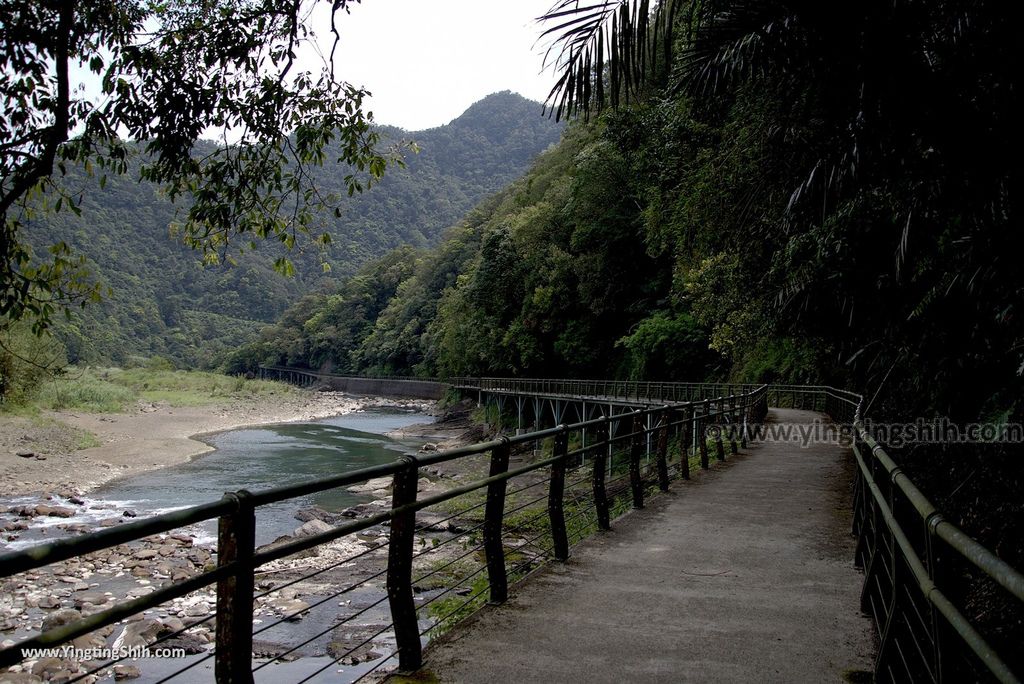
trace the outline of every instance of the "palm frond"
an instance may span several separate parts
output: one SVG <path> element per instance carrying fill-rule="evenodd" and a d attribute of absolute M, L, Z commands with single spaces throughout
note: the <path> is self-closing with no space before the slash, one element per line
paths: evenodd
<path fill-rule="evenodd" d="M 546 110 L 558 119 L 601 109 L 608 104 L 617 107 L 621 100 L 627 103 L 652 77 L 667 72 L 672 58 L 673 30 L 680 0 L 607 0 L 603 1 L 559 0 L 537 21 L 550 26 L 541 33 L 541 40 L 549 40 L 544 57 L 544 68 L 553 70 L 558 77 L 545 102 Z"/>

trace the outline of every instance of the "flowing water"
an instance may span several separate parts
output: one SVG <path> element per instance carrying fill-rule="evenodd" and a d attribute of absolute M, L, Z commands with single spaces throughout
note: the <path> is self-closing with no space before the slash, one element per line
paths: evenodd
<path fill-rule="evenodd" d="M 60 526 L 71 524 L 95 525 L 103 520 L 120 517 L 127 511 L 139 517 L 162 513 L 217 500 L 226 492 L 244 489 L 253 491 L 324 478 L 356 469 L 390 462 L 407 453 L 414 453 L 423 441 L 391 439 L 385 433 L 414 424 L 432 421 L 431 417 L 415 412 L 390 409 L 362 411 L 307 423 L 288 423 L 226 431 L 203 438 L 216 450 L 182 464 L 117 479 L 89 493 L 73 518 L 33 518 L 31 528 L 4 546 L 11 551 L 63 535 Z M 262 507 L 257 514 L 257 545 L 294 531 L 302 523 L 293 517 L 300 508 L 316 505 L 336 511 L 369 499 L 365 495 L 351 493 L 342 488 Z M 197 543 L 214 543 L 215 521 L 196 528 Z M 11 506 L 38 502 L 33 497 L 14 497 L 0 502 Z"/>
<path fill-rule="evenodd" d="M 390 431 L 432 419 L 422 414 L 391 410 L 359 412 L 308 423 L 294 423 L 234 430 L 213 435 L 205 440 L 216 450 L 187 463 L 115 481 L 95 491 L 94 496 L 138 511 L 167 510 L 216 500 L 226 492 L 244 489 L 253 491 L 325 478 L 352 470 L 391 462 L 407 453 L 415 453 L 420 442 L 412 440 L 394 440 L 385 435 Z M 257 545 L 293 531 L 300 523 L 293 515 L 300 508 L 316 504 L 330 510 L 339 510 L 367 500 L 366 496 L 351 493 L 342 488 L 262 507 L 257 514 Z"/>

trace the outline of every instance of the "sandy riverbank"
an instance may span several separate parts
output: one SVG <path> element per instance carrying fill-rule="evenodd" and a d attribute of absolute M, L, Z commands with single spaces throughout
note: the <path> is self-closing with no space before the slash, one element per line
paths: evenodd
<path fill-rule="evenodd" d="M 251 399 L 233 399 L 223 404 L 193 407 L 172 407 L 165 404 L 141 403 L 128 412 L 112 414 L 55 412 L 38 419 L 9 416 L 0 416 L 0 496 L 42 492 L 85 493 L 115 478 L 185 462 L 212 449 L 201 438 L 212 433 L 248 426 L 313 420 L 352 412 L 371 407 L 400 406 L 428 411 L 433 408 L 433 402 L 418 400 L 401 400 L 354 396 L 336 392 L 297 391 L 289 394 Z M 89 433 L 96 438 L 86 440 L 100 444 L 85 449 L 76 448 Z"/>

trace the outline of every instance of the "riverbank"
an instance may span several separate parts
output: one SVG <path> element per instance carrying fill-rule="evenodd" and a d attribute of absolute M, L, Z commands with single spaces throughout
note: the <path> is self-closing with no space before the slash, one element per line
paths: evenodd
<path fill-rule="evenodd" d="M 67 411 L 46 412 L 33 417 L 0 415 L 0 496 L 26 495 L 48 493 L 76 497 L 116 478 L 183 463 L 211 450 L 201 437 L 214 433 L 237 428 L 279 423 L 310 421 L 372 408 L 395 406 L 430 413 L 435 403 L 428 401 L 353 396 L 337 392 L 297 391 L 278 395 L 227 399 L 222 403 L 200 406 L 172 406 L 165 402 L 140 402 L 123 413 L 91 413 Z"/>

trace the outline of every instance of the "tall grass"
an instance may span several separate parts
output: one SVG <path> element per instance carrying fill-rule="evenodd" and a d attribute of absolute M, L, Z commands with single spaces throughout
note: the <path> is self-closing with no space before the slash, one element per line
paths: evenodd
<path fill-rule="evenodd" d="M 123 411 L 140 401 L 152 403 L 163 402 L 175 407 L 211 405 L 233 399 L 254 398 L 292 393 L 296 389 L 283 383 L 248 379 L 205 372 L 139 368 L 129 370 L 113 369 L 72 369 L 66 375 L 44 382 L 35 394 L 33 403 L 44 409 L 59 410 L 74 410 L 105 413 Z"/>
<path fill-rule="evenodd" d="M 43 383 L 35 397 L 35 402 L 42 408 L 54 410 L 76 410 L 109 413 L 122 411 L 128 406 L 136 401 L 136 395 L 128 388 L 111 383 L 88 373 L 74 373 L 53 379 Z"/>

